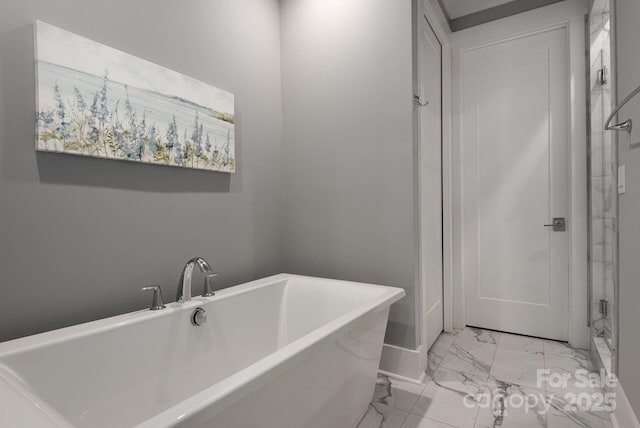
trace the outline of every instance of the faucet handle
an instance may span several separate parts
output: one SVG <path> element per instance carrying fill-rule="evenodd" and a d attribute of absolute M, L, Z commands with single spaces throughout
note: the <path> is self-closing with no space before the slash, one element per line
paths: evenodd
<path fill-rule="evenodd" d="M 213 272 L 207 272 L 205 275 L 204 286 L 204 290 L 202 296 L 205 297 L 210 297 L 215 295 L 213 287 L 213 279 L 221 274 Z"/>
<path fill-rule="evenodd" d="M 141 291 L 145 291 L 152 290 L 154 291 L 152 304 L 149 310 L 158 310 L 163 309 L 166 307 L 163 303 L 161 287 L 157 285 L 150 286 L 141 288 Z"/>

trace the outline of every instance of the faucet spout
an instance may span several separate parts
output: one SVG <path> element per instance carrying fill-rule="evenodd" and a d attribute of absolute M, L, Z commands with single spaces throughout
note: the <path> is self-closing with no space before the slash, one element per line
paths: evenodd
<path fill-rule="evenodd" d="M 181 274 L 178 286 L 176 301 L 182 303 L 190 301 L 192 297 L 191 289 L 192 275 L 194 267 L 197 265 L 202 273 L 206 274 L 211 272 L 211 267 L 205 259 L 201 257 L 196 257 L 189 260 L 184 267 Z"/>

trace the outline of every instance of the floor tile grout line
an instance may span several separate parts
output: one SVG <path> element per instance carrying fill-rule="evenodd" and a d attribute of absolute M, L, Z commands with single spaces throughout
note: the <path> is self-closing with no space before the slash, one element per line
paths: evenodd
<path fill-rule="evenodd" d="M 489 377 L 491 377 L 491 373 L 493 370 L 495 362 L 496 355 L 498 350 L 498 347 L 502 339 L 502 333 L 497 333 L 499 334 L 498 338 L 494 352 L 491 364 L 489 368 L 489 371 L 487 379 L 485 382 L 486 387 Z"/>
<path fill-rule="evenodd" d="M 452 341 L 449 344 L 444 352 L 444 354 L 442 358 L 433 371 L 435 373 L 440 367 L 446 356 L 453 345 L 457 339 L 457 335 L 459 334 L 459 330 L 456 330 L 457 332 L 454 336 Z M 428 369 L 428 356 L 427 358 L 427 371 Z M 429 381 L 425 382 L 428 383 Z"/>
<path fill-rule="evenodd" d="M 404 416 L 403 420 L 402 421 L 399 426 L 401 428 L 403 428 L 405 424 L 410 413 L 405 411 L 407 413 Z"/>
<path fill-rule="evenodd" d="M 502 342 L 504 333 L 500 333 L 496 347 L 493 360 L 491 366 L 489 376 L 486 381 L 488 382 L 494 367 L 495 361 L 496 356 L 501 342 Z M 542 353 L 543 367 L 546 368 L 545 347 L 544 341 L 542 344 Z M 538 388 L 533 388 L 526 386 L 515 384 L 517 383 L 508 382 L 518 386 L 538 390 Z M 474 428 L 477 425 L 479 413 L 479 408 L 474 423 Z M 549 419 L 547 413 L 544 416 L 547 428 Z M 546 384 L 543 393 L 546 401 L 547 398 Z M 508 381 L 504 381 L 502 382 L 506 382 Z"/>
<path fill-rule="evenodd" d="M 489 388 L 488 386 L 488 382 L 492 372 L 494 363 L 495 363 L 495 359 L 497 352 L 498 346 L 502 338 L 502 333 L 496 333 L 499 334 L 493 354 L 491 363 L 489 367 L 489 371 L 483 385 L 483 392 L 486 393 Z M 473 427 L 475 428 L 477 424 L 480 411 L 479 405 L 475 413 Z"/>
<path fill-rule="evenodd" d="M 448 423 L 443 422 L 436 419 L 425 416 L 421 416 L 419 415 L 413 414 L 414 416 L 418 416 L 422 419 L 425 420 L 439 423 L 440 424 L 445 425 L 446 427 L 455 428 L 459 428 L 455 426 Z"/>
<path fill-rule="evenodd" d="M 547 343 L 543 341 L 543 364 L 545 372 L 546 372 L 547 368 Z M 548 400 L 549 394 L 549 392 L 547 383 L 546 381 L 544 385 L 545 392 L 545 396 Z"/>

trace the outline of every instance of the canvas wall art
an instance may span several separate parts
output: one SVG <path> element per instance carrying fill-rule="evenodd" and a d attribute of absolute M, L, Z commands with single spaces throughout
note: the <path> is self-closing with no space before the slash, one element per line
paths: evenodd
<path fill-rule="evenodd" d="M 36 147 L 37 151 L 56 152 L 137 162 L 227 172 L 235 172 L 234 96 L 230 93 L 166 68 L 39 21 L 35 23 L 37 118 Z"/>

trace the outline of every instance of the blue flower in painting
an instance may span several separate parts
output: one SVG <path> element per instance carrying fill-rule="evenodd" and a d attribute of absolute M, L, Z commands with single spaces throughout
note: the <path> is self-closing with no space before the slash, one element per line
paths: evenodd
<path fill-rule="evenodd" d="M 56 81 L 56 83 L 54 87 L 54 97 L 56 104 L 56 113 L 60 120 L 64 122 L 65 114 L 65 107 L 61 97 L 60 90 L 58 83 Z"/>
<path fill-rule="evenodd" d="M 128 142 L 125 137 L 124 128 L 122 124 L 119 120 L 116 120 L 115 126 L 113 128 L 113 137 L 117 148 L 123 153 L 125 157 L 130 158 L 132 157 L 132 153 Z"/>
<path fill-rule="evenodd" d="M 209 134 L 207 134 L 205 148 L 205 149 L 208 154 L 211 150 L 212 146 L 210 141 L 210 137 Z"/>
<path fill-rule="evenodd" d="M 101 124 L 105 124 L 109 116 L 108 104 L 107 95 L 108 71 L 106 69 L 103 78 L 103 83 L 99 93 L 99 108 L 97 114 L 98 119 Z"/>
<path fill-rule="evenodd" d="M 229 164 L 229 158 L 230 160 L 229 153 L 229 147 L 230 146 L 226 145 L 224 151 L 224 153 L 222 161 L 223 165 L 226 166 Z"/>
<path fill-rule="evenodd" d="M 194 130 L 192 134 L 192 140 L 195 142 L 197 142 L 198 138 L 199 122 L 199 116 L 198 112 L 196 112 Z"/>
<path fill-rule="evenodd" d="M 124 84 L 125 94 L 125 107 L 126 111 L 129 116 L 134 116 L 133 107 L 130 101 L 128 85 Z"/>
<path fill-rule="evenodd" d="M 201 123 L 197 132 L 198 136 L 197 140 L 195 143 L 195 154 L 198 158 L 202 156 L 202 144 L 203 128 L 203 124 Z"/>
<path fill-rule="evenodd" d="M 86 103 L 83 98 L 78 88 L 74 86 L 74 92 L 76 99 L 76 104 L 79 110 L 83 112 L 86 108 Z"/>
<path fill-rule="evenodd" d="M 226 166 L 230 163 L 230 130 L 228 131 L 227 140 L 224 149 L 224 153 L 222 161 L 223 165 Z"/>
<path fill-rule="evenodd" d="M 157 130 L 155 125 L 154 125 L 150 128 L 149 135 L 149 148 L 151 152 L 155 152 L 158 148 Z"/>
<path fill-rule="evenodd" d="M 54 97 L 56 104 L 56 114 L 59 119 L 59 123 L 57 127 L 56 126 L 56 131 L 60 139 L 68 139 L 70 136 L 70 128 L 69 123 L 66 119 L 65 106 L 62 100 L 58 83 L 56 82 L 54 89 Z"/>
<path fill-rule="evenodd" d="M 144 150 L 144 146 L 141 151 L 138 145 L 139 135 L 136 114 L 130 101 L 128 87 L 129 86 L 125 85 L 125 107 L 126 115 L 125 117 L 128 121 L 127 138 L 128 136 L 126 155 L 129 159 L 140 158 Z"/>
<path fill-rule="evenodd" d="M 138 159 L 141 159 L 144 154 L 145 146 L 144 137 L 147 132 L 147 115 L 145 111 L 142 115 L 142 121 L 140 121 L 140 126 L 139 124 L 137 129 L 138 133 L 137 145 L 138 145 L 137 149 Z"/>
<path fill-rule="evenodd" d="M 52 111 L 47 109 L 46 111 L 43 111 L 38 114 L 38 120 L 40 121 L 46 126 L 53 124 L 54 120 L 53 113 Z"/>
<path fill-rule="evenodd" d="M 175 114 L 174 115 L 166 134 L 167 140 L 167 147 L 170 149 L 174 147 L 178 142 L 178 131 Z"/>
<path fill-rule="evenodd" d="M 175 164 L 179 164 L 178 165 L 182 164 L 184 159 L 183 152 L 181 146 L 181 145 L 178 141 L 175 145 Z"/>
<path fill-rule="evenodd" d="M 88 124 L 90 128 L 89 135 L 89 139 L 95 143 L 97 143 L 99 139 L 98 121 L 97 117 L 98 109 L 97 104 L 98 106 L 98 93 L 95 93 L 92 103 L 89 109 L 90 114 L 88 120 Z"/>
<path fill-rule="evenodd" d="M 195 156 L 200 157 L 202 154 L 202 146 L 203 126 L 199 120 L 199 116 L 198 112 L 196 112 L 194 128 L 191 139 L 193 143 Z"/>

